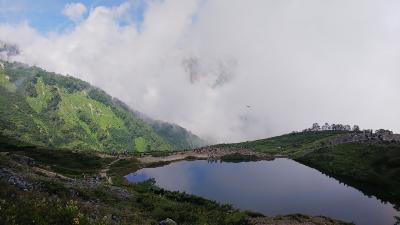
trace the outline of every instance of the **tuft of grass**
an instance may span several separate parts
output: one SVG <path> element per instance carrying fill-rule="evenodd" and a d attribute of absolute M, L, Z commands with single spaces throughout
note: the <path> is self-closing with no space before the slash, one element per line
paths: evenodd
<path fill-rule="evenodd" d="M 119 185 L 126 185 L 128 184 L 125 178 L 123 177 L 125 176 L 136 171 L 142 167 L 142 166 L 138 160 L 134 158 L 128 158 L 126 159 L 121 159 L 117 162 L 110 166 L 109 170 L 107 173 L 112 179 L 114 184 Z"/>
<path fill-rule="evenodd" d="M 78 178 L 82 177 L 82 174 L 93 175 L 97 174 L 101 169 L 113 160 L 109 158 L 101 158 L 97 156 L 92 152 L 85 152 L 66 150 L 57 150 L 41 148 L 33 148 L 28 151 L 17 151 L 14 153 L 23 155 L 32 158 L 42 166 L 42 167 L 69 177 L 74 177 Z"/>

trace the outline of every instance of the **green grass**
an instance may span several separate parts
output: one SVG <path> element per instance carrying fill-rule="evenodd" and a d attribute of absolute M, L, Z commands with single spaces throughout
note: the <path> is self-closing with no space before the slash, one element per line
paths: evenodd
<path fill-rule="evenodd" d="M 304 154 L 310 150 L 321 147 L 321 143 L 342 134 L 347 133 L 343 131 L 324 131 L 322 132 L 303 132 L 287 134 L 275 137 L 270 138 L 231 144 L 224 144 L 216 145 L 216 147 L 222 147 L 245 148 L 250 149 L 255 151 L 273 154 L 281 154 L 289 156 L 298 155 Z"/>
<path fill-rule="evenodd" d="M 49 130 L 43 121 L 42 121 L 36 117 L 32 117 L 33 120 L 37 126 L 41 135 L 42 134 L 48 135 L 50 131 Z"/>
<path fill-rule="evenodd" d="M 83 225 L 96 224 L 94 223 L 90 223 L 88 218 L 82 213 L 80 204 L 79 204 L 71 198 L 70 200 L 63 198 L 52 198 L 46 194 L 27 192 L 22 192 L 14 187 L 4 182 L 0 182 L 1 187 L 0 192 L 0 224 L 18 225 L 19 224 L 38 224 L 43 225 L 48 224 L 71 225 L 78 225 L 74 222 L 79 221 L 79 225 Z M 10 198 L 9 195 L 14 195 L 14 198 Z"/>
<path fill-rule="evenodd" d="M 114 114 L 112 110 L 108 107 L 96 101 L 86 97 L 83 92 L 76 92 L 72 94 L 64 93 L 62 95 L 62 100 L 60 104 L 59 111 L 60 116 L 68 123 L 75 123 L 80 121 L 78 111 L 80 111 L 89 116 L 101 129 L 105 130 L 111 127 L 127 131 L 123 121 Z"/>
<path fill-rule="evenodd" d="M 323 148 L 294 159 L 306 165 L 317 169 L 329 175 L 337 178 L 368 193 L 375 195 L 382 199 L 389 201 L 400 206 L 400 145 L 387 143 L 377 144 L 367 144 L 356 143 L 352 144 L 345 144 Z"/>
<path fill-rule="evenodd" d="M 139 152 L 145 152 L 146 150 L 147 145 L 146 144 L 146 140 L 144 138 L 140 137 L 137 138 L 136 137 L 134 141 L 136 149 Z"/>
<path fill-rule="evenodd" d="M 107 174 L 112 178 L 114 184 L 119 185 L 126 185 L 128 184 L 124 176 L 136 171 L 141 168 L 142 168 L 142 166 L 138 160 L 131 158 L 129 159 L 122 159 L 112 165 L 111 165 L 110 169 Z"/>
<path fill-rule="evenodd" d="M 82 177 L 82 173 L 89 175 L 96 174 L 112 160 L 107 158 L 104 159 L 97 156 L 93 153 L 89 152 L 76 152 L 68 150 L 59 150 L 40 148 L 33 148 L 28 151 L 17 151 L 13 153 L 17 154 L 24 155 L 32 158 L 46 169 L 48 169 L 69 177 Z"/>
<path fill-rule="evenodd" d="M 81 127 L 85 131 L 87 139 L 80 141 L 68 143 L 62 147 L 73 148 L 81 143 L 87 144 L 89 148 L 96 149 L 103 149 L 107 148 L 99 138 L 99 132 L 101 131 L 107 139 L 112 139 L 109 128 L 113 128 L 121 131 L 127 136 L 127 130 L 122 120 L 116 116 L 110 108 L 94 100 L 90 99 L 82 92 L 76 92 L 71 94 L 67 92 L 61 92 L 61 101 L 57 111 L 59 116 L 63 119 L 65 129 L 71 129 L 77 125 Z M 84 115 L 89 121 L 82 121 L 81 115 Z"/>
<path fill-rule="evenodd" d="M 17 88 L 16 87 L 13 83 L 9 81 L 9 77 L 3 72 L 5 71 L 0 68 L 0 86 L 3 86 L 7 91 L 11 92 L 15 92 Z"/>
<path fill-rule="evenodd" d="M 38 113 L 39 113 L 43 110 L 44 110 L 48 103 L 52 98 L 53 96 L 48 86 L 46 86 L 42 79 L 38 79 L 38 80 L 35 86 L 37 95 L 36 97 L 27 97 L 27 101 L 32 108 L 33 109 Z"/>

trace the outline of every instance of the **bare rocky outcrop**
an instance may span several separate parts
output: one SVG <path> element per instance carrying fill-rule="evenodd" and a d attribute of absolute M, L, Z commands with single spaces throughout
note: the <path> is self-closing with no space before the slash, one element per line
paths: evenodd
<path fill-rule="evenodd" d="M 30 158 L 30 157 L 14 154 L 12 154 L 11 157 L 13 160 L 21 164 L 31 166 L 35 165 L 35 163 L 34 159 Z"/>
<path fill-rule="evenodd" d="M 23 177 L 19 175 L 8 169 L 4 168 L 0 168 L 0 179 L 6 180 L 6 182 L 24 191 L 29 191 L 33 189 L 35 184 L 29 181 Z"/>
<path fill-rule="evenodd" d="M 393 132 L 381 130 L 383 131 L 378 131 L 374 133 L 372 131 L 354 132 L 346 134 L 341 135 L 332 139 L 328 140 L 325 144 L 332 145 L 337 145 L 347 143 L 364 143 L 369 142 L 367 143 L 387 142 L 391 142 L 400 143 L 400 134 L 394 134 L 392 133 Z"/>

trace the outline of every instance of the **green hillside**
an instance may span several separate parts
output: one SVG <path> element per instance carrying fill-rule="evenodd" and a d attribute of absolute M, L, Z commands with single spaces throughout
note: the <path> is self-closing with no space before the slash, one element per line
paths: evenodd
<path fill-rule="evenodd" d="M 239 143 L 227 144 L 220 144 L 215 146 L 218 147 L 244 148 L 260 152 L 269 153 L 274 155 L 279 154 L 289 156 L 300 155 L 304 154 L 309 151 L 321 146 L 321 144 L 328 140 L 349 132 L 347 131 L 338 131 L 328 130 L 330 131 L 308 132 L 294 132 L 292 133 L 274 137 L 252 141 L 248 141 Z"/>
<path fill-rule="evenodd" d="M 48 72 L 36 67 L 30 67 L 17 63 L 0 62 L 4 65 L 0 67 L 0 133 L 32 144 L 62 148 L 73 148 L 104 151 L 121 151 L 126 150 L 130 152 L 161 151 L 170 151 L 174 149 L 197 147 L 198 141 L 194 147 L 192 140 L 202 140 L 194 135 L 187 139 L 182 137 L 192 134 L 178 126 L 184 135 L 178 137 L 172 131 L 164 129 L 160 131 L 155 129 L 147 122 L 142 119 L 126 105 L 97 88 L 92 86 L 88 83 L 75 78 L 60 75 Z"/>
<path fill-rule="evenodd" d="M 371 195 L 377 196 L 381 199 L 386 200 L 400 207 L 400 145 L 393 143 L 384 142 L 380 143 L 351 143 L 334 146 L 329 146 L 321 148 L 295 159 L 296 160 L 306 165 L 317 169 L 327 174 L 358 188 Z"/>
<path fill-rule="evenodd" d="M 168 123 L 156 120 L 149 118 L 144 115 L 137 113 L 137 115 L 149 124 L 154 130 L 158 134 L 164 138 L 170 143 L 178 150 L 181 150 L 189 148 L 194 148 L 207 145 L 207 142 L 203 140 L 189 131 L 175 124 Z"/>

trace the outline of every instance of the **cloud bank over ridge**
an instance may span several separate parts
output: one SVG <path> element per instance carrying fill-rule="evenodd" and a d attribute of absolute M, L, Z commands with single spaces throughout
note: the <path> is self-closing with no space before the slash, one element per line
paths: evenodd
<path fill-rule="evenodd" d="M 121 99 L 134 108 L 155 118 L 177 123 L 204 137 L 220 142 L 239 141 L 266 137 L 305 128 L 313 122 L 334 122 L 358 124 L 363 128 L 388 128 L 399 132 L 400 98 L 400 21 L 398 1 L 384 1 L 360 0 L 322 2 L 317 0 L 296 1 L 288 0 L 273 1 L 255 0 L 250 1 L 230 0 L 209 1 L 205 0 L 166 1 L 147 1 L 143 19 L 139 21 L 133 14 L 137 6 L 137 1 L 128 1 L 113 7 L 97 7 L 89 9 L 87 16 L 77 20 L 76 25 L 61 32 L 42 34 L 25 22 L 16 25 L 0 24 L 0 40 L 17 44 L 21 52 L 15 60 L 42 67 L 50 71 L 76 76 L 104 89 L 112 95 Z"/>

